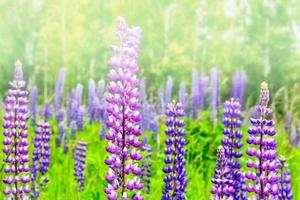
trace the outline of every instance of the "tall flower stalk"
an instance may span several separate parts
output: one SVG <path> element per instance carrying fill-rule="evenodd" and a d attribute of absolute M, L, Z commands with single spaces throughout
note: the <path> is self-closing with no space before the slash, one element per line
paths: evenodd
<path fill-rule="evenodd" d="M 228 164 L 227 160 L 225 156 L 225 149 L 221 146 L 219 146 L 217 152 L 217 161 L 215 169 L 215 177 L 211 180 L 214 185 L 211 191 L 211 192 L 214 196 L 210 199 L 213 200 L 226 200 L 224 199 L 232 200 L 234 191 L 233 184 L 234 183 L 232 180 L 228 178 L 230 175 L 230 168 Z"/>
<path fill-rule="evenodd" d="M 291 184 L 290 170 L 287 169 L 288 165 L 287 165 L 285 157 L 281 156 L 280 157 L 279 159 L 278 159 L 280 167 L 279 170 L 280 175 L 279 188 L 280 191 L 279 196 L 279 200 L 292 200 L 293 198 Z"/>
<path fill-rule="evenodd" d="M 106 179 L 109 185 L 105 188 L 105 192 L 109 200 L 128 199 L 140 200 L 144 199 L 140 194 L 139 190 L 144 189 L 139 177 L 141 170 L 137 162 L 143 158 L 137 148 L 143 144 L 138 138 L 141 134 L 141 130 L 139 123 L 141 119 L 138 87 L 139 83 L 136 74 L 138 70 L 137 59 L 138 59 L 141 34 L 141 29 L 138 27 L 131 28 L 127 26 L 123 18 L 119 18 L 116 35 L 120 42 L 120 46 L 112 46 L 114 55 L 109 62 L 111 69 L 107 76 L 111 80 L 108 86 L 108 93 L 106 100 L 108 104 L 106 110 L 108 115 L 106 124 L 109 129 L 106 138 L 108 142 L 106 149 L 110 154 L 105 163 L 109 166 L 109 170 L 106 174 Z"/>
<path fill-rule="evenodd" d="M 225 127 L 222 133 L 226 136 L 222 141 L 223 146 L 225 151 L 225 155 L 230 171 L 227 178 L 232 180 L 234 183 L 233 187 L 234 191 L 232 196 L 234 200 L 247 199 L 244 190 L 243 192 L 244 178 L 243 174 L 241 171 L 241 164 L 239 160 L 242 156 L 242 152 L 240 150 L 244 144 L 240 141 L 243 135 L 241 130 L 239 130 L 241 126 L 242 122 L 241 109 L 241 105 L 238 100 L 232 99 L 224 103 L 224 117 L 222 121 Z"/>
<path fill-rule="evenodd" d="M 186 153 L 185 146 L 187 144 L 185 138 L 184 138 L 186 134 L 184 129 L 185 123 L 181 118 L 185 115 L 184 109 L 182 103 L 169 103 L 167 106 L 166 116 L 167 116 L 166 124 L 168 128 L 167 128 L 165 132 L 168 138 L 166 140 L 165 157 L 164 161 L 166 165 L 163 169 L 163 171 L 166 175 L 164 179 L 165 185 L 163 191 L 162 200 L 174 200 L 172 199 L 180 200 L 184 200 L 187 183 L 187 174 L 185 170 L 186 161 L 185 158 Z"/>
<path fill-rule="evenodd" d="M 152 150 L 150 145 L 148 141 L 148 139 L 145 135 L 143 145 L 141 150 L 145 153 L 146 156 L 145 156 L 141 166 L 142 170 L 140 177 L 141 177 L 141 181 L 142 181 L 144 185 L 145 193 L 149 195 L 150 193 L 151 186 L 150 185 L 151 171 L 151 156 Z"/>
<path fill-rule="evenodd" d="M 49 166 L 50 162 L 50 138 L 51 134 L 52 134 L 50 130 L 51 128 L 50 124 L 47 122 L 37 122 L 36 125 L 34 141 L 33 163 L 31 168 L 33 185 L 31 196 L 33 198 L 39 198 L 40 194 L 40 188 L 44 186 L 48 182 L 48 178 L 44 176 L 48 171 Z"/>
<path fill-rule="evenodd" d="M 276 199 L 279 193 L 278 184 L 279 178 L 277 175 L 278 171 L 277 154 L 276 148 L 277 144 L 273 136 L 277 133 L 274 127 L 275 123 L 270 117 L 272 110 L 268 108 L 269 96 L 269 91 L 267 83 L 263 82 L 261 85 L 261 88 L 259 104 L 256 108 L 259 114 L 258 120 L 253 118 L 250 120 L 252 125 L 248 130 L 249 136 L 247 141 L 250 146 L 246 151 L 249 156 L 253 158 L 248 160 L 247 164 L 248 168 L 253 171 L 248 171 L 245 175 L 248 180 L 247 191 L 253 194 L 256 199 L 265 200 L 272 199 Z"/>
<path fill-rule="evenodd" d="M 4 127 L 4 136 L 3 145 L 4 143 L 3 151 L 5 155 L 4 158 L 5 165 L 4 168 L 5 175 L 3 182 L 6 186 L 3 193 L 4 193 L 5 199 L 12 199 L 16 200 L 27 199 L 29 194 L 31 190 L 29 186 L 30 178 L 30 169 L 27 163 L 29 162 L 28 151 L 28 133 L 27 131 L 28 127 L 27 125 L 29 109 L 28 108 L 28 91 L 25 90 L 25 82 L 23 78 L 22 64 L 17 60 L 15 67 L 14 80 L 10 83 L 11 87 L 8 91 L 5 100 L 5 111 L 3 129 Z"/>
<path fill-rule="evenodd" d="M 84 173 L 86 164 L 86 159 L 87 143 L 83 141 L 78 141 L 74 149 L 74 161 L 75 159 L 74 166 L 74 174 L 75 180 L 78 184 L 78 189 L 82 191 L 84 190 L 84 183 L 85 177 Z"/>

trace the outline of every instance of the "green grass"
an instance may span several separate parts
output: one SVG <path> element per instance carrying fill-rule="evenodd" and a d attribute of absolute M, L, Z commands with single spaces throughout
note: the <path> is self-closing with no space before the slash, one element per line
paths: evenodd
<path fill-rule="evenodd" d="M 68 154 L 63 154 L 62 148 L 55 148 L 55 137 L 58 133 L 56 123 L 52 119 L 53 133 L 51 140 L 52 147 L 51 152 L 51 162 L 48 175 L 50 181 L 47 186 L 43 191 L 41 195 L 41 200 L 92 200 L 107 199 L 103 190 L 106 185 L 104 177 L 108 167 L 103 163 L 108 154 L 105 152 L 106 140 L 100 140 L 98 135 L 101 125 L 97 123 L 90 125 L 87 122 L 84 130 L 79 132 L 76 140 L 70 140 L 70 150 Z M 188 183 L 186 197 L 190 200 L 209 200 L 211 185 L 210 179 L 214 174 L 214 168 L 216 156 L 215 153 L 222 137 L 222 126 L 219 122 L 213 127 L 206 112 L 200 120 L 194 121 L 188 120 L 186 125 L 188 143 L 187 148 L 188 152 L 187 157 L 187 163 Z M 153 200 L 160 199 L 162 192 L 164 175 L 161 169 L 164 165 L 163 161 L 164 157 L 163 152 L 165 136 L 164 133 L 165 126 L 160 122 L 159 141 L 153 141 L 151 132 L 142 133 L 149 136 L 152 148 L 156 150 L 157 144 L 159 147 L 159 151 L 153 151 L 152 156 L 151 194 L 145 198 Z M 299 167 L 300 153 L 299 149 L 292 148 L 288 143 L 287 136 L 282 130 L 282 124 L 277 125 L 279 132 L 277 136 L 278 146 L 279 153 L 287 157 L 292 173 L 294 199 L 300 199 L 300 174 L 298 173 Z M 73 162 L 71 149 L 77 140 L 83 140 L 88 143 L 87 158 L 87 162 L 85 174 L 85 189 L 82 193 L 77 191 L 73 175 Z M 32 128 L 30 128 L 30 142 L 32 142 Z M 243 126 L 245 139 L 247 127 Z M 242 158 L 242 163 L 244 166 L 247 158 Z M 0 184 L 0 190 L 3 190 L 4 184 Z M 3 178 L 3 171 L 0 174 Z M 0 148 L 2 149 L 2 142 Z M 1 135 L 1 141 L 3 140 Z"/>

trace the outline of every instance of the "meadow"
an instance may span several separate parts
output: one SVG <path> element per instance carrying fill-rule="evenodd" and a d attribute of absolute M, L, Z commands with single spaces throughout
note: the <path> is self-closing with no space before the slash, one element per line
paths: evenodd
<path fill-rule="evenodd" d="M 254 124 L 249 119 L 274 120 L 277 133 L 274 137 L 278 144 L 260 151 L 259 155 L 273 150 L 278 153 L 274 163 L 281 155 L 286 158 L 287 167 L 291 172 L 292 198 L 283 197 L 278 194 L 269 194 L 261 199 L 300 199 L 300 175 L 298 171 L 300 163 L 299 135 L 300 130 L 299 111 L 300 107 L 299 84 L 299 44 L 300 40 L 299 15 L 300 6 L 292 0 L 286 2 L 252 1 L 193 1 L 185 0 L 165 1 L 135 0 L 113 1 L 82 1 L 75 3 L 70 0 L 57 1 L 35 0 L 28 4 L 22 0 L 11 1 L 0 1 L 0 36 L 5 39 L 0 41 L 0 97 L 4 100 L 0 105 L 0 146 L 1 152 L 0 173 L 0 199 L 11 195 L 11 199 L 28 199 L 22 196 L 17 197 L 5 188 L 15 188 L 7 176 L 16 177 L 16 173 L 8 172 L 6 166 L 23 165 L 22 161 L 8 161 L 10 156 L 16 156 L 15 149 L 19 146 L 25 155 L 21 142 L 22 138 L 28 140 L 28 164 L 30 171 L 19 171 L 20 175 L 28 174 L 30 181 L 22 180 L 21 189 L 27 184 L 30 188 L 29 199 L 54 200 L 104 200 L 116 190 L 117 198 L 122 200 L 120 187 L 130 187 L 122 185 L 125 175 L 120 172 L 130 160 L 140 166 L 146 163 L 150 167 L 140 194 L 146 199 L 207 200 L 215 196 L 211 191 L 215 184 L 213 179 L 219 172 L 216 168 L 219 162 L 217 151 L 220 146 L 227 148 L 222 141 L 227 108 L 224 102 L 233 98 L 241 103 L 241 127 L 235 124 L 231 127 L 242 131 L 241 146 L 242 157 L 235 159 L 242 164 L 240 170 L 243 174 L 252 170 L 248 165 L 249 159 L 253 159 L 247 149 L 254 146 L 248 141 Z M 181 147 L 187 153 L 182 153 L 184 161 L 174 161 L 179 167 L 172 169 L 174 179 L 178 178 L 179 185 L 187 184 L 180 197 L 162 197 L 166 192 L 167 142 L 174 136 L 173 141 L 178 141 L 181 136 L 187 143 Z M 185 134 L 178 136 L 166 133 L 172 127 L 180 134 L 175 125 L 170 125 L 173 118 L 170 106 L 173 102 L 181 102 L 184 110 Z M 36 149 L 48 139 L 38 140 L 39 122 L 49 123 L 51 132 L 49 145 L 50 151 Z M 121 155 L 115 149 L 131 153 L 119 167 L 114 167 L 106 160 L 112 156 Z M 262 101 L 263 96 L 260 85 L 265 81 L 269 84 L 267 106 Z M 28 91 L 24 105 L 18 101 L 19 96 L 11 91 Z M 79 140 L 87 143 L 86 150 L 83 156 L 77 152 Z M 142 147 L 127 141 L 126 136 L 137 137 L 143 142 Z M 133 148 L 143 156 L 142 160 L 132 158 Z M 136 193 L 128 188 L 128 199 L 137 199 Z M 43 172 L 44 156 L 49 156 L 49 163 Z M 106 188 L 116 182 L 120 184 L 117 189 Z M 188 175 L 176 175 L 182 167 Z M 273 112 L 268 117 L 264 110 L 269 107 Z M 140 150 L 146 145 L 150 145 L 150 152 Z M 229 199 L 230 194 L 223 197 L 216 195 L 215 199 Z M 278 166 L 275 176 L 282 180 Z M 141 177 L 132 171 L 128 177 Z M 83 159 L 84 167 L 78 166 L 78 160 Z M 34 179 L 36 162 L 39 175 Z M 233 178 L 224 176 L 218 178 L 227 181 Z M 28 130 L 19 125 L 23 122 L 28 125 Z M 83 182 L 77 174 L 82 169 Z M 273 138 L 272 134 L 264 133 L 266 138 Z M 227 168 L 232 160 L 226 158 Z M 15 135 L 15 129 L 19 133 L 13 138 L 9 134 Z M 265 164 L 273 163 L 271 157 Z M 259 199 L 261 194 L 257 193 L 254 198 Z M 174 156 L 181 156 L 175 149 Z M 23 106 L 29 111 L 20 111 Z M 28 136 L 22 136 L 23 132 L 28 132 Z M 182 117 L 179 110 L 176 117 Z M 12 115 L 22 117 L 12 119 Z M 247 180 L 245 186 L 252 181 Z M 259 183 L 254 181 L 258 188 Z"/>

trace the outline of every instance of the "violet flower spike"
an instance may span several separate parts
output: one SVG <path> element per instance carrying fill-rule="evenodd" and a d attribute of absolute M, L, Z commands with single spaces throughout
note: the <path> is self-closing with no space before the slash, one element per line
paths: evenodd
<path fill-rule="evenodd" d="M 87 143 L 83 141 L 78 141 L 74 149 L 74 161 L 75 159 L 74 166 L 74 174 L 75 180 L 78 184 L 78 189 L 81 191 L 85 190 L 84 189 L 84 183 L 85 177 L 84 173 L 86 164 L 86 159 Z"/>
<path fill-rule="evenodd" d="M 139 191 L 143 189 L 143 185 L 139 177 L 141 170 L 138 163 L 142 156 L 137 148 L 141 146 L 142 142 L 138 138 L 141 134 L 141 129 L 139 125 L 141 118 L 139 97 L 140 97 L 138 89 L 139 83 L 136 74 L 139 68 L 137 63 L 139 52 L 141 33 L 141 29 L 138 27 L 131 28 L 127 26 L 123 18 L 119 18 L 116 35 L 120 42 L 120 46 L 112 46 L 113 56 L 108 63 L 111 68 L 108 74 L 110 81 L 107 87 L 108 93 L 106 100 L 108 104 L 106 109 L 107 115 L 107 119 L 106 124 L 109 129 L 106 135 L 108 142 L 106 149 L 109 155 L 105 162 L 110 167 L 105 176 L 108 184 L 104 190 L 109 200 L 115 200 L 120 199 L 125 200 L 129 199 L 138 200 L 144 200 Z"/>
<path fill-rule="evenodd" d="M 185 112 L 187 112 L 188 108 L 188 95 L 186 91 L 185 83 L 182 81 L 181 80 L 179 87 L 178 97 L 178 101 L 182 103 L 184 107 Z"/>
<path fill-rule="evenodd" d="M 191 97 L 191 115 L 193 119 L 196 119 L 198 117 L 198 113 L 200 108 L 200 100 L 199 77 L 198 71 L 195 68 L 192 73 L 192 80 Z"/>
<path fill-rule="evenodd" d="M 164 88 L 162 87 L 160 87 L 157 92 L 157 112 L 160 116 L 161 115 L 164 113 L 165 109 L 164 93 Z"/>
<path fill-rule="evenodd" d="M 95 119 L 95 105 L 94 101 L 95 103 L 96 93 L 96 87 L 95 82 L 94 80 L 90 80 L 89 82 L 88 91 L 88 111 L 89 123 L 91 124 Z"/>
<path fill-rule="evenodd" d="M 5 105 L 5 111 L 3 127 L 3 132 L 4 138 L 3 142 L 4 161 L 4 170 L 5 176 L 2 182 L 6 185 L 3 192 L 5 199 L 27 199 L 29 194 L 31 190 L 29 184 L 31 180 L 30 175 L 30 169 L 27 163 L 29 162 L 28 151 L 28 127 L 27 125 L 29 109 L 28 108 L 28 91 L 25 90 L 25 81 L 23 80 L 23 76 L 22 65 L 20 61 L 16 61 L 15 68 L 14 80 L 10 84 L 10 88 L 7 93 L 7 96 L 4 101 Z"/>
<path fill-rule="evenodd" d="M 31 168 L 33 185 L 32 190 L 31 197 L 34 198 L 38 198 L 40 195 L 40 188 L 44 186 L 48 181 L 48 178 L 42 177 L 43 176 L 48 172 L 48 170 L 50 163 L 50 138 L 51 134 L 52 134 L 50 130 L 51 128 L 50 124 L 47 122 L 37 122 L 36 124 L 35 131 L 34 144 L 33 159 L 33 163 Z"/>
<path fill-rule="evenodd" d="M 279 196 L 279 200 L 292 200 L 293 198 L 291 184 L 291 174 L 290 170 L 286 169 L 288 168 L 288 163 L 287 165 L 285 157 L 281 156 L 280 157 L 278 160 L 280 168 L 279 169 L 280 176 L 279 187 L 280 192 L 278 196 Z"/>
<path fill-rule="evenodd" d="M 228 178 L 230 173 L 230 169 L 227 160 L 225 156 L 225 149 L 221 146 L 219 146 L 217 152 L 217 161 L 215 169 L 215 176 L 211 181 L 214 185 L 211 191 L 211 192 L 214 196 L 209 200 L 223 200 L 227 199 L 229 200 L 233 200 L 232 196 L 234 192 L 234 190 L 233 186 L 234 182 L 230 179 Z"/>
<path fill-rule="evenodd" d="M 186 134 L 184 129 L 185 123 L 181 118 L 185 116 L 185 112 L 181 103 L 168 103 L 166 114 L 167 118 L 166 122 L 167 128 L 165 132 L 167 136 L 166 142 L 165 155 L 165 159 L 164 161 L 166 165 L 163 169 L 163 172 L 166 174 L 164 180 L 165 184 L 161 200 L 174 200 L 172 199 L 180 200 L 184 200 L 187 183 L 187 174 L 185 168 L 186 162 L 185 157 L 186 153 L 185 146 L 187 143 L 185 139 L 185 134 Z"/>
<path fill-rule="evenodd" d="M 252 126 L 248 129 L 249 136 L 247 142 L 250 146 L 245 152 L 254 159 L 248 159 L 247 166 L 250 170 L 245 174 L 246 178 L 249 180 L 247 186 L 246 185 L 247 192 L 254 194 L 254 198 L 263 200 L 264 199 L 276 199 L 279 193 L 278 184 L 279 178 L 277 175 L 278 171 L 277 154 L 277 143 L 273 137 L 276 133 L 274 126 L 275 122 L 269 118 L 269 117 L 273 111 L 268 107 L 269 97 L 269 91 L 267 83 L 263 82 L 261 85 L 261 88 L 259 104 L 256 108 L 259 114 L 259 119 L 251 119 Z"/>
<path fill-rule="evenodd" d="M 61 111 L 63 104 L 63 94 L 64 90 L 65 74 L 65 69 L 63 68 L 61 68 L 59 72 L 58 78 L 55 86 L 54 101 L 54 107 L 56 115 L 57 119 L 60 111 L 61 113 Z M 58 121 L 60 121 L 59 118 Z"/>
<path fill-rule="evenodd" d="M 216 120 L 217 118 L 219 102 L 219 73 L 220 73 L 218 68 L 212 68 L 210 72 L 210 78 L 211 76 L 210 83 L 210 109 L 212 113 L 212 116 L 213 120 Z"/>
<path fill-rule="evenodd" d="M 242 131 L 240 130 L 242 123 L 241 109 L 241 105 L 238 100 L 232 99 L 224 103 L 224 116 L 222 122 L 224 126 L 223 134 L 225 136 L 222 141 L 223 146 L 225 151 L 225 156 L 230 172 L 228 173 L 226 178 L 232 180 L 234 184 L 227 186 L 229 187 L 233 187 L 234 191 L 232 195 L 234 200 L 247 199 L 244 186 L 245 180 L 243 173 L 241 171 L 241 165 L 239 160 L 242 156 L 242 152 L 240 150 L 243 146 L 241 139 L 243 135 Z M 227 182 L 230 183 L 232 182 Z"/>
<path fill-rule="evenodd" d="M 245 108 L 246 93 L 247 85 L 248 80 L 246 72 L 243 70 L 237 70 L 234 74 L 232 80 L 232 84 L 231 93 L 232 97 L 239 100 L 242 106 L 242 109 Z"/>
<path fill-rule="evenodd" d="M 199 89 L 200 105 L 200 109 L 204 110 L 206 107 L 206 103 L 207 89 L 209 78 L 208 76 L 202 75 L 201 75 L 199 79 Z"/>

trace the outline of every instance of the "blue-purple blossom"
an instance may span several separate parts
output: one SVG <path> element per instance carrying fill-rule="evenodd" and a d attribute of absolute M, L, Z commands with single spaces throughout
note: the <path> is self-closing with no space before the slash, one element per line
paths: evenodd
<path fill-rule="evenodd" d="M 74 163 L 74 173 L 75 181 L 77 182 L 79 191 L 83 191 L 84 189 L 84 185 L 85 175 L 84 175 L 86 163 L 86 159 L 87 143 L 83 141 L 78 141 L 74 149 L 74 158 L 75 162 Z"/>
<path fill-rule="evenodd" d="M 66 128 L 64 122 L 60 122 L 58 125 L 59 135 L 57 135 L 55 139 L 56 145 L 56 147 L 60 147 L 65 134 L 66 134 Z"/>
<path fill-rule="evenodd" d="M 288 168 L 288 163 L 287 165 L 285 157 L 281 156 L 280 156 L 278 160 L 279 164 L 280 181 L 279 182 L 279 191 L 280 191 L 278 196 L 279 198 L 279 200 L 292 200 L 293 198 L 291 183 L 291 174 L 290 170 L 286 169 Z"/>
<path fill-rule="evenodd" d="M 213 197 L 209 199 L 212 200 L 226 200 L 224 199 L 232 200 L 233 198 L 234 189 L 233 184 L 234 184 L 233 180 L 229 179 L 230 175 L 230 168 L 228 164 L 228 162 L 225 156 L 225 149 L 221 146 L 219 146 L 217 152 L 217 160 L 215 170 L 215 177 L 210 181 L 214 184 L 212 189 L 211 192 L 213 195 Z"/>
<path fill-rule="evenodd" d="M 199 85 L 200 87 L 199 80 L 199 75 L 197 70 L 195 68 L 192 73 L 192 80 L 191 97 L 191 115 L 193 119 L 196 119 L 198 117 L 198 113 L 200 108 L 200 90 Z"/>
<path fill-rule="evenodd" d="M 210 71 L 210 109 L 212 113 L 212 118 L 215 119 L 217 118 L 219 102 L 219 72 L 218 68 L 212 68 Z"/>
<path fill-rule="evenodd" d="M 4 169 L 5 177 L 3 178 L 3 182 L 6 186 L 4 188 L 3 195 L 4 199 L 28 199 L 28 195 L 31 190 L 29 186 L 29 182 L 31 181 L 30 174 L 30 169 L 27 163 L 29 162 L 28 151 L 28 127 L 27 125 L 29 109 L 28 108 L 28 91 L 25 90 L 26 83 L 23 79 L 22 65 L 20 61 L 16 61 L 15 67 L 14 80 L 10 84 L 10 88 L 4 101 L 5 105 L 5 110 L 3 127 L 4 131 L 3 132 L 4 138 L 3 142 L 4 164 Z"/>
<path fill-rule="evenodd" d="M 165 132 L 167 136 L 167 138 L 165 142 L 166 146 L 165 151 L 165 157 L 164 161 L 166 165 L 163 169 L 163 172 L 166 174 L 164 179 L 165 185 L 163 191 L 162 200 L 174 200 L 172 199 L 180 200 L 184 200 L 187 183 L 187 174 L 185 170 L 186 161 L 185 158 L 186 153 L 185 146 L 187 143 L 185 139 L 186 133 L 184 129 L 185 123 L 181 118 L 185 116 L 185 112 L 183 106 L 180 102 L 178 103 L 168 103 L 167 108 L 166 114 L 167 118 L 166 122 L 167 128 Z"/>
<path fill-rule="evenodd" d="M 278 173 L 277 152 L 277 143 L 273 137 L 276 133 L 274 126 L 275 122 L 269 118 L 272 113 L 272 109 L 268 108 L 269 96 L 269 91 L 267 83 L 263 82 L 261 86 L 260 96 L 259 103 L 256 108 L 259 114 L 259 118 L 257 119 L 251 118 L 251 122 L 252 126 L 248 129 L 249 136 L 247 142 L 250 147 L 245 151 L 250 157 L 247 163 L 249 170 L 245 175 L 248 180 L 246 190 L 250 193 L 255 196 L 249 196 L 258 199 L 276 199 L 279 193 L 278 184 L 279 178 L 277 174 Z"/>
<path fill-rule="evenodd" d="M 97 85 L 96 93 L 96 97 L 97 96 L 99 100 L 104 99 L 105 86 L 105 82 L 104 80 L 100 80 Z"/>
<path fill-rule="evenodd" d="M 143 153 L 147 156 L 144 156 L 144 160 L 142 162 L 142 166 L 141 164 L 142 171 L 140 175 L 142 181 L 144 185 L 145 193 L 149 195 L 150 194 L 151 184 L 150 186 L 151 171 L 151 154 L 152 150 L 150 145 L 148 141 L 148 139 L 145 135 L 144 139 L 143 143 L 144 143 L 141 149 Z"/>
<path fill-rule="evenodd" d="M 83 130 L 84 126 L 84 120 L 85 112 L 85 108 L 82 106 L 81 106 L 78 108 L 76 120 L 78 130 Z"/>
<path fill-rule="evenodd" d="M 208 85 L 209 77 L 204 75 L 201 75 L 199 79 L 199 91 L 200 105 L 200 109 L 204 110 L 206 107 L 206 103 L 207 89 Z"/>
<path fill-rule="evenodd" d="M 182 103 L 184 107 L 185 112 L 187 112 L 188 106 L 188 95 L 186 91 L 185 83 L 182 81 L 181 81 L 179 86 L 178 101 Z"/>
<path fill-rule="evenodd" d="M 244 177 L 241 171 L 241 167 L 240 158 L 242 157 L 242 153 L 240 149 L 242 148 L 243 144 L 241 140 L 243 135 L 240 129 L 242 124 L 241 107 L 239 101 L 232 98 L 230 101 L 225 101 L 224 106 L 224 116 L 222 122 L 224 126 L 223 134 L 225 136 L 222 141 L 223 146 L 225 151 L 225 155 L 226 161 L 230 170 L 226 178 L 233 181 L 234 185 L 228 185 L 228 187 L 233 187 L 234 192 L 233 192 L 231 197 L 235 200 L 246 199 L 246 197 L 243 186 L 244 186 Z"/>
<path fill-rule="evenodd" d="M 34 86 L 31 93 L 30 104 L 30 108 L 31 120 L 32 124 L 34 124 L 35 126 L 38 110 L 38 90 L 37 86 Z"/>
<path fill-rule="evenodd" d="M 247 84 L 248 80 L 246 72 L 243 70 L 237 70 L 234 74 L 232 80 L 231 96 L 234 98 L 239 100 L 243 109 L 245 106 L 246 94 Z"/>
<path fill-rule="evenodd" d="M 120 46 L 112 46 L 113 56 L 108 63 L 111 68 L 108 74 L 110 81 L 108 88 L 108 93 L 106 100 L 108 104 L 106 110 L 108 115 L 106 124 L 109 129 L 106 135 L 108 142 L 106 149 L 109 155 L 105 162 L 110 167 L 105 176 L 108 184 L 104 190 L 109 200 L 124 199 L 143 200 L 139 190 L 143 190 L 143 185 L 139 177 L 141 170 L 137 162 L 143 158 L 138 149 L 142 144 L 138 137 L 141 135 L 141 129 L 139 123 L 141 119 L 140 111 L 139 93 L 138 89 L 139 81 L 136 74 L 139 68 L 137 62 L 139 51 L 141 33 L 141 29 L 138 27 L 131 28 L 127 26 L 123 18 L 119 18 L 116 35 L 120 42 Z"/>
<path fill-rule="evenodd" d="M 48 181 L 48 178 L 42 177 L 48 172 L 50 161 L 50 138 L 51 134 L 52 134 L 50 130 L 51 126 L 48 122 L 37 122 L 36 124 L 35 131 L 34 144 L 33 159 L 32 157 L 33 163 L 31 169 L 32 174 L 32 178 L 33 184 L 31 196 L 33 198 L 38 198 L 40 194 L 40 187 L 44 186 Z"/>
<path fill-rule="evenodd" d="M 49 120 L 52 116 L 51 104 L 48 102 L 46 102 L 42 108 L 41 113 L 41 115 L 44 120 L 45 121 L 49 121 Z"/>
<path fill-rule="evenodd" d="M 284 127 L 286 132 L 289 132 L 291 128 L 293 120 L 293 116 L 291 112 L 287 112 L 285 118 L 285 127 Z"/>
<path fill-rule="evenodd" d="M 299 141 L 300 137 L 299 139 L 300 122 L 299 121 L 296 125 L 291 127 L 290 130 L 289 140 L 291 145 L 295 147 L 298 147 L 299 145 Z"/>
<path fill-rule="evenodd" d="M 146 102 L 147 97 L 146 88 L 146 82 L 145 78 L 142 78 L 140 82 L 140 87 L 139 85 L 140 93 L 140 101 L 142 105 Z"/>
<path fill-rule="evenodd" d="M 173 80 L 171 76 L 168 76 L 167 79 L 165 93 L 165 100 L 163 100 L 167 103 L 170 103 L 172 101 L 173 91 Z"/>

